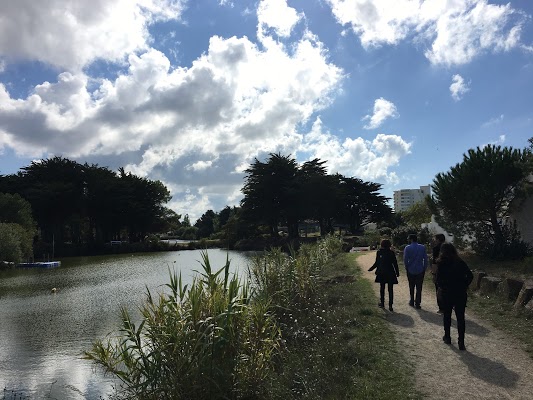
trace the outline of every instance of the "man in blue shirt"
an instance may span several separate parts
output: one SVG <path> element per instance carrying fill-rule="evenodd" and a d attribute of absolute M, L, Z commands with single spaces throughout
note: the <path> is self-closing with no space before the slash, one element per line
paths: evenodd
<path fill-rule="evenodd" d="M 418 243 L 416 234 L 410 234 L 408 238 L 410 243 L 404 250 L 404 255 L 403 257 L 409 283 L 410 297 L 409 305 L 418 309 L 420 309 L 422 290 L 422 286 L 424 278 L 425 272 L 428 266 L 428 258 L 425 246 Z M 415 287 L 416 289 L 416 298 L 415 295 Z"/>

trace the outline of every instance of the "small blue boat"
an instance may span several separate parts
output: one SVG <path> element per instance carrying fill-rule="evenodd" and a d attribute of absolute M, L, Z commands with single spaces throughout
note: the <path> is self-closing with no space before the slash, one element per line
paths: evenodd
<path fill-rule="evenodd" d="M 17 267 L 24 268 L 32 268 L 36 267 L 41 268 L 53 268 L 58 267 L 62 264 L 61 263 L 60 261 L 51 261 L 47 262 L 40 262 L 22 263 L 18 264 Z"/>

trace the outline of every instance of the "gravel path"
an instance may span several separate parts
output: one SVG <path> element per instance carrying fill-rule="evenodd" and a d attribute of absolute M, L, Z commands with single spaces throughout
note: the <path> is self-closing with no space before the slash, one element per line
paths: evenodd
<path fill-rule="evenodd" d="M 409 292 L 405 270 L 400 270 L 399 284 L 395 285 L 394 313 L 383 310 L 407 359 L 415 366 L 416 382 L 417 386 L 427 399 L 533 399 L 533 361 L 518 341 L 472 315 L 467 307 L 466 320 L 466 335 L 465 339 L 466 351 L 459 351 L 457 347 L 457 333 L 454 315 L 452 323 L 452 346 L 442 343 L 443 332 L 441 315 L 436 313 L 437 309 L 434 286 L 425 281 L 420 311 L 408 306 Z M 373 282 L 375 277 L 374 273 L 366 270 L 375 262 L 375 252 L 369 252 L 358 257 L 357 261 L 364 272 L 364 276 Z M 374 283 L 376 298 L 376 309 L 379 296 L 379 284 Z M 385 296 L 385 305 L 389 304 L 386 291 Z"/>

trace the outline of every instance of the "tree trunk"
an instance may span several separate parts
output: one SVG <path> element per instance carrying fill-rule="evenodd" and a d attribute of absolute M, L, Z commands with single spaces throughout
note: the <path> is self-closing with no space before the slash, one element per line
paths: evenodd
<path fill-rule="evenodd" d="M 502 230 L 495 211 L 491 212 L 491 223 L 494 233 L 495 237 L 495 241 L 494 245 L 496 254 L 500 253 L 503 248 L 504 243 L 504 239 Z"/>

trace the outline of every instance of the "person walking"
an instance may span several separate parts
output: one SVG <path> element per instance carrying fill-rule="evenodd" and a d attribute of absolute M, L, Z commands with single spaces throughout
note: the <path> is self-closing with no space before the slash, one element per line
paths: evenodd
<path fill-rule="evenodd" d="M 432 262 L 431 269 L 432 279 L 435 286 L 435 290 L 436 296 L 438 292 L 438 286 L 436 282 L 437 264 L 437 260 L 439 256 L 440 252 L 440 248 L 443 243 L 445 243 L 445 234 L 436 234 L 434 237 L 434 245 L 432 249 Z M 437 313 L 441 314 L 443 312 L 437 295 L 437 300 L 438 309 Z"/>
<path fill-rule="evenodd" d="M 403 258 L 409 283 L 410 299 L 409 305 L 418 309 L 421 308 L 422 287 L 426 269 L 428 268 L 428 258 L 425 246 L 418 243 L 416 234 L 410 234 L 408 237 L 410 244 L 405 247 Z M 415 288 L 416 290 L 416 297 L 415 294 Z"/>
<path fill-rule="evenodd" d="M 457 321 L 458 339 L 458 346 L 460 350 L 466 350 L 464 341 L 465 337 L 465 311 L 467 300 L 467 289 L 473 279 L 473 274 L 467 265 L 458 255 L 456 248 L 450 243 L 445 243 L 441 245 L 440 252 L 437 262 L 437 269 L 436 280 L 438 288 L 438 296 L 440 299 L 440 303 L 443 308 L 443 318 L 444 332 L 443 341 L 447 344 L 451 344 L 451 337 L 450 333 L 452 309 L 455 309 L 455 313 Z"/>
<path fill-rule="evenodd" d="M 390 240 L 385 239 L 380 242 L 380 248 L 376 254 L 376 260 L 372 267 L 368 271 L 376 270 L 376 275 L 375 282 L 380 283 L 380 303 L 377 305 L 382 308 L 384 307 L 384 301 L 385 285 L 389 286 L 388 287 L 389 311 L 393 312 L 393 285 L 398 283 L 397 277 L 399 277 L 399 269 L 395 253 L 391 249 L 391 244 Z"/>

